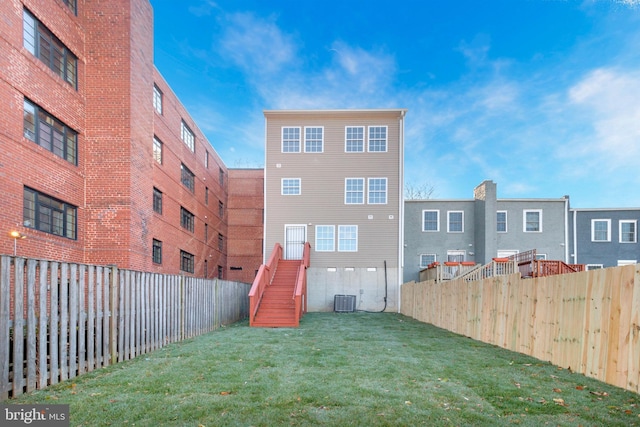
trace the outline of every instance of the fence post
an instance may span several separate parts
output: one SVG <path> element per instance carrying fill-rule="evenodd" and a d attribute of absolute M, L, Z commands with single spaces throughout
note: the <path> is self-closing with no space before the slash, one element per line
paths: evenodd
<path fill-rule="evenodd" d="M 118 340 L 117 317 L 116 305 L 118 300 L 118 269 L 116 265 L 112 265 L 111 268 L 111 275 L 109 300 L 109 310 L 110 322 L 109 339 L 110 357 L 112 365 L 117 363 L 117 344 Z"/>

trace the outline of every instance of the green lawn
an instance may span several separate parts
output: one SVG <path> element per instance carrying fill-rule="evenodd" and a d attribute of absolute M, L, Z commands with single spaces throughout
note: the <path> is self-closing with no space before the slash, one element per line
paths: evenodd
<path fill-rule="evenodd" d="M 640 395 L 613 387 L 532 358 L 478 342 L 396 314 L 354 314 L 312 313 L 306 315 L 298 329 L 250 329 L 247 322 L 242 322 L 195 339 L 171 345 L 155 352 L 16 399 L 9 403 L 70 403 L 71 425 L 110 426 L 287 426 L 311 425 L 358 426 L 424 426 L 512 425 L 621 426 L 640 425 Z"/>

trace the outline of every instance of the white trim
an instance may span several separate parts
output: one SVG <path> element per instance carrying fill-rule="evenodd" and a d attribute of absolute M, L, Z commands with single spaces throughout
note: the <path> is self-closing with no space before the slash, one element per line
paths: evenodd
<path fill-rule="evenodd" d="M 372 153 L 384 153 L 388 152 L 389 148 L 389 134 L 387 125 L 367 125 L 366 143 L 366 147 L 367 152 Z M 370 146 L 371 142 L 371 137 L 370 133 L 372 128 L 385 128 L 385 150 L 376 150 L 372 151 Z"/>
<path fill-rule="evenodd" d="M 617 260 L 617 266 L 635 265 L 637 262 L 637 260 Z"/>
<path fill-rule="evenodd" d="M 324 126 L 305 126 L 303 132 L 303 138 L 302 136 L 304 148 L 303 149 L 305 153 L 324 153 L 325 137 Z M 307 129 L 321 129 L 321 150 L 319 151 L 307 151 Z"/>
<path fill-rule="evenodd" d="M 358 225 L 352 224 L 354 225 L 338 225 L 337 241 L 338 241 L 337 247 L 337 251 L 340 252 L 358 252 L 359 235 L 358 230 Z M 340 229 L 344 227 L 355 227 L 355 249 L 351 250 L 352 249 L 348 250 L 340 249 Z"/>
<path fill-rule="evenodd" d="M 388 186 L 388 177 L 373 177 L 371 178 L 367 178 L 367 204 L 382 205 L 386 205 L 388 202 L 389 187 Z M 384 196 L 384 202 L 371 202 L 371 180 L 384 180 L 385 185 Z M 381 191 L 376 190 L 377 193 Z"/>
<path fill-rule="evenodd" d="M 301 178 L 292 177 L 290 178 L 281 178 L 281 195 L 286 196 L 296 196 L 301 195 L 302 192 L 301 187 Z M 284 186 L 285 180 L 288 181 L 293 181 L 297 180 L 298 184 L 297 187 L 299 192 L 295 193 L 285 193 L 284 191 L 285 187 Z M 295 188 L 293 187 L 287 187 L 290 188 Z"/>
<path fill-rule="evenodd" d="M 344 152 L 347 153 L 364 153 L 366 150 L 366 127 L 364 126 L 345 126 L 345 130 L 344 135 L 345 139 Z M 362 150 L 358 151 L 351 151 L 347 150 L 347 130 L 349 129 L 361 129 L 362 131 Z"/>
<path fill-rule="evenodd" d="M 317 252 L 335 252 L 336 248 L 335 239 L 336 234 L 335 231 L 335 225 L 324 225 L 320 224 L 315 226 L 315 231 L 314 229 L 315 234 L 314 238 L 315 242 L 314 250 Z M 320 245 L 318 243 L 318 228 L 321 227 L 330 227 L 332 231 L 331 230 L 331 235 L 332 245 L 331 249 L 320 249 Z M 322 239 L 325 240 L 327 239 Z"/>
<path fill-rule="evenodd" d="M 499 210 L 497 211 L 496 212 L 496 233 L 507 233 L 508 231 L 508 211 L 506 210 Z M 497 228 L 498 221 L 497 216 L 500 213 L 504 213 L 505 215 L 505 220 L 504 222 L 505 226 L 505 230 L 503 231 L 499 231 Z"/>
<path fill-rule="evenodd" d="M 611 219 L 607 219 L 603 218 L 601 219 L 591 219 L 591 241 L 594 242 L 611 242 Z M 602 240 L 596 240 L 595 237 L 595 226 L 596 222 L 605 222 L 607 225 L 607 234 L 606 239 Z"/>
<path fill-rule="evenodd" d="M 625 244 L 636 243 L 637 243 L 637 220 L 619 220 L 619 243 Z M 623 224 L 633 224 L 633 240 L 631 241 L 623 241 L 622 238 L 623 234 L 622 227 Z"/>
<path fill-rule="evenodd" d="M 503 249 L 501 250 L 497 250 L 496 255 L 497 258 L 506 258 L 510 256 L 515 255 L 519 253 L 519 249 Z"/>
<path fill-rule="evenodd" d="M 464 211 L 458 210 L 454 210 L 450 211 L 447 211 L 447 233 L 464 233 Z M 451 231 L 450 224 L 450 214 L 452 214 L 453 213 L 460 213 L 462 214 L 461 223 L 461 230 L 459 231 Z"/>
<path fill-rule="evenodd" d="M 427 265 L 423 265 L 422 262 L 422 257 L 425 256 L 433 256 L 433 262 L 437 261 L 437 254 L 435 253 L 422 253 L 417 257 L 419 258 L 418 263 L 420 268 L 426 268 L 428 264 Z"/>
<path fill-rule="evenodd" d="M 345 181 L 344 188 L 344 204 L 347 205 L 364 205 L 365 203 L 365 196 L 366 192 L 365 183 L 365 178 L 361 177 L 346 177 L 344 183 Z M 347 202 L 347 181 L 349 180 L 361 180 L 362 182 L 362 202 L 357 203 L 351 202 Z"/>
<path fill-rule="evenodd" d="M 422 209 L 421 220 L 421 226 L 422 232 L 439 232 L 440 230 L 440 210 L 438 209 L 424 209 L 423 211 Z M 425 225 L 424 216 L 425 212 L 436 212 L 437 217 L 436 220 L 436 229 L 434 230 L 425 230 L 424 223 Z"/>
<path fill-rule="evenodd" d="M 288 258 L 288 253 L 287 248 L 288 250 L 287 228 L 300 227 L 304 229 L 304 236 L 302 244 L 302 251 L 300 252 L 301 258 L 304 251 L 304 244 L 307 240 L 308 235 L 307 231 L 307 224 L 284 224 L 283 253 L 283 259 L 302 259 L 300 258 Z"/>
<path fill-rule="evenodd" d="M 302 149 L 303 140 L 302 130 L 301 126 L 281 126 L 280 140 L 281 153 L 289 154 L 292 153 L 300 153 Z M 298 150 L 296 151 L 284 151 L 284 130 L 286 129 L 298 129 Z"/>
<path fill-rule="evenodd" d="M 542 233 L 543 231 L 543 213 L 542 209 L 523 209 L 523 233 Z M 528 212 L 535 212 L 539 213 L 539 230 L 535 230 L 529 231 L 527 229 L 527 219 L 526 217 Z"/>

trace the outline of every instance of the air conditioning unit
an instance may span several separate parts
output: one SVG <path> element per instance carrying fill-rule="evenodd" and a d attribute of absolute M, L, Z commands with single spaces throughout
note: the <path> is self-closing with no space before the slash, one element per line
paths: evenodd
<path fill-rule="evenodd" d="M 342 312 L 340 313 L 349 312 L 354 312 L 356 303 L 356 295 L 334 295 L 334 312 Z"/>

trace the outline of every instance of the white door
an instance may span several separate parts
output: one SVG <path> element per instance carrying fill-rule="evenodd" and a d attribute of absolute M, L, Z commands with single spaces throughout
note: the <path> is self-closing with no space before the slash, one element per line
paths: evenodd
<path fill-rule="evenodd" d="M 291 260 L 297 260 L 302 259 L 303 255 L 304 247 L 306 240 L 306 225 L 285 225 L 285 236 L 284 259 Z"/>

